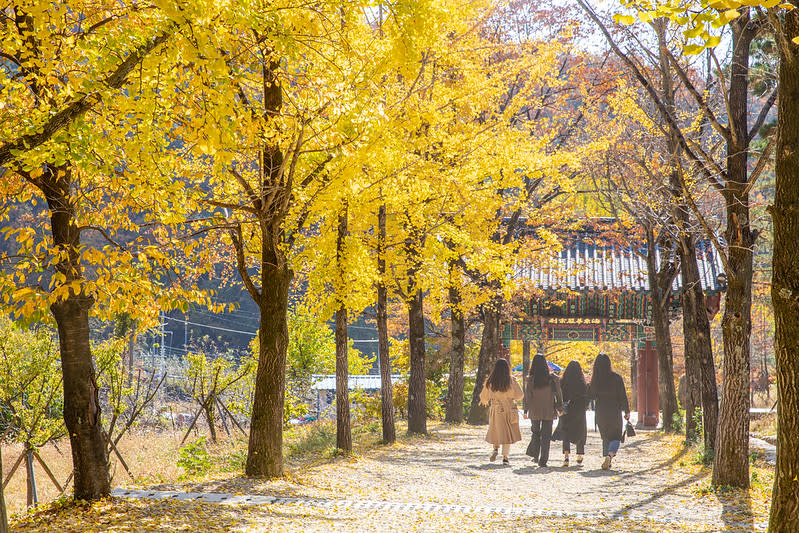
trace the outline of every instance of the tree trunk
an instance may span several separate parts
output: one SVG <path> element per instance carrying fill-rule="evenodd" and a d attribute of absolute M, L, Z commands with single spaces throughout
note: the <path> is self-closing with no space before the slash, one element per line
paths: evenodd
<path fill-rule="evenodd" d="M 714 362 L 712 352 L 710 334 L 710 326 L 705 304 L 704 292 L 702 288 L 696 259 L 695 238 L 693 234 L 681 235 L 678 247 L 681 264 L 681 272 L 683 291 L 683 319 L 685 350 L 687 395 L 689 399 L 686 406 L 687 432 L 696 407 L 701 407 L 705 451 L 715 450 L 716 432 L 718 417 L 718 397 Z"/>
<path fill-rule="evenodd" d="M 385 205 L 380 205 L 378 212 L 378 240 L 377 257 L 379 279 L 377 289 L 377 324 L 379 344 L 378 354 L 381 379 L 381 407 L 383 443 L 388 444 L 393 443 L 396 439 L 390 357 L 389 350 L 387 315 L 387 291 L 385 283 L 386 269 L 385 255 L 386 241 L 386 210 Z"/>
<path fill-rule="evenodd" d="M 209 426 L 209 430 L 212 442 L 216 443 L 218 439 L 215 424 L 215 405 L 214 392 L 211 392 L 203 405 L 207 422 Z"/>
<path fill-rule="evenodd" d="M 130 387 L 132 382 L 133 369 L 134 365 L 135 350 L 135 346 L 137 331 L 137 322 L 131 319 L 131 328 L 129 333 L 128 352 L 128 367 L 127 386 Z"/>
<path fill-rule="evenodd" d="M 335 312 L 336 329 L 335 333 L 336 355 L 336 401 L 337 429 L 336 448 L 349 453 L 352 449 L 350 403 L 349 399 L 348 380 L 347 309 L 343 305 Z"/>
<path fill-rule="evenodd" d="M 259 300 L 260 321 L 259 334 L 259 359 L 253 401 L 252 415 L 245 474 L 249 476 L 268 477 L 280 477 L 283 473 L 282 439 L 285 387 L 285 371 L 288 340 L 287 308 L 289 287 L 292 276 L 291 270 L 286 266 L 285 258 L 281 257 L 280 261 L 267 259 L 262 262 L 262 296 Z M 278 249 L 275 242 L 273 250 Z M 265 239 L 270 235 L 264 235 Z"/>
<path fill-rule="evenodd" d="M 799 47 L 790 41 L 793 36 L 799 35 L 799 10 L 786 11 L 780 50 L 780 57 L 776 159 L 776 186 L 774 206 L 771 210 L 774 229 L 773 270 L 771 290 L 775 321 L 775 352 L 778 408 L 777 413 L 777 458 L 769 521 L 769 533 L 785 533 L 799 531 L 799 426 L 799 354 L 799 247 L 795 244 L 799 233 Z"/>
<path fill-rule="evenodd" d="M 488 408 L 479 404 L 479 397 L 485 381 L 492 370 L 492 366 L 498 355 L 499 337 L 499 326 L 502 303 L 501 296 L 495 296 L 483 307 L 484 321 L 484 327 L 478 361 L 478 366 L 474 390 L 471 403 L 470 411 L 467 422 L 474 425 L 488 424 Z"/>
<path fill-rule="evenodd" d="M 74 494 L 77 499 L 94 500 L 110 495 L 110 483 L 107 450 L 103 432 L 95 371 L 90 346 L 89 310 L 94 303 L 93 297 L 84 293 L 82 289 L 75 291 L 70 289 L 66 296 L 51 304 L 50 308 L 58 327 L 64 391 L 64 419 L 70 439 L 74 471 Z M 46 170 L 38 183 L 45 195 L 51 215 L 51 225 L 54 247 L 65 252 L 54 268 L 65 277 L 63 285 L 84 281 L 79 258 L 80 234 L 75 217 L 75 210 L 70 198 L 71 182 L 71 168 L 64 166 Z"/>
<path fill-rule="evenodd" d="M 691 211 L 686 201 L 678 169 L 681 152 L 677 128 L 670 126 L 666 139 L 670 155 L 672 168 L 669 177 L 670 191 L 674 199 L 673 218 L 680 231 L 677 247 L 681 267 L 684 343 L 687 394 L 686 411 L 686 435 L 690 440 L 696 436 L 697 430 L 694 416 L 696 408 L 701 406 L 705 449 L 712 451 L 715 439 L 718 406 L 714 364 L 710 339 L 710 327 L 705 308 L 704 297 L 696 261 L 695 238 L 691 228 Z M 661 94 L 668 113 L 675 116 L 675 91 L 671 66 L 668 59 L 666 33 L 667 19 L 661 18 L 654 22 L 659 44 L 659 59 L 662 88 Z"/>
<path fill-rule="evenodd" d="M 409 315 L 410 371 L 408 390 L 408 433 L 426 434 L 426 417 L 425 364 L 426 356 L 424 330 L 423 297 L 421 289 L 417 289 L 413 295 L 408 307 Z"/>
<path fill-rule="evenodd" d="M 352 449 L 351 422 L 348 381 L 348 347 L 347 310 L 345 302 L 345 274 L 344 269 L 345 241 L 348 231 L 347 209 L 346 204 L 339 216 L 336 255 L 339 279 L 336 289 L 338 305 L 335 315 L 336 328 L 335 333 L 336 355 L 336 397 L 337 429 L 336 448 L 349 453 Z"/>
<path fill-rule="evenodd" d="M 5 500 L 4 495 L 4 490 L 2 486 L 2 475 L 0 475 L 0 533 L 8 533 L 8 520 Z M 3 471 L 2 454 L 1 445 L 0 448 L 0 473 L 4 472 Z"/>
<path fill-rule="evenodd" d="M 284 155 L 278 145 L 266 143 L 260 155 L 262 181 L 258 198 L 253 198 L 253 207 L 257 210 L 261 237 L 261 292 L 257 291 L 249 277 L 243 251 L 243 243 L 239 242 L 237 260 L 239 272 L 251 295 L 259 306 L 260 319 L 259 334 L 259 357 L 253 401 L 245 474 L 249 476 L 276 477 L 283 475 L 282 440 L 286 374 L 286 359 L 288 343 L 288 326 L 287 319 L 289 287 L 293 274 L 287 263 L 284 250 L 285 241 L 281 226 L 292 197 L 283 179 Z M 269 119 L 279 115 L 282 107 L 282 86 L 276 74 L 280 64 L 276 54 L 262 68 L 265 118 Z"/>
<path fill-rule="evenodd" d="M 452 423 L 463 423 L 464 370 L 465 348 L 465 323 L 461 303 L 461 295 L 458 284 L 460 276 L 454 261 L 450 263 L 450 285 L 448 289 L 451 319 L 451 345 L 450 362 L 445 421 Z"/>
<path fill-rule="evenodd" d="M 750 45 L 755 33 L 749 29 L 750 23 L 748 10 L 730 24 L 732 31 L 733 56 L 730 66 L 730 83 L 728 99 L 729 126 L 733 133 L 727 145 L 727 170 L 725 194 L 727 224 L 725 234 L 728 250 L 727 288 L 722 326 L 724 352 L 722 397 L 714 459 L 712 481 L 713 485 L 725 485 L 745 488 L 749 486 L 749 402 L 751 315 L 754 236 L 750 227 L 748 165 L 748 84 Z"/>
<path fill-rule="evenodd" d="M 408 234 L 405 243 L 405 250 L 409 265 L 407 270 L 409 299 L 408 304 L 409 330 L 410 367 L 408 389 L 408 433 L 426 434 L 426 404 L 425 377 L 426 371 L 425 330 L 423 308 L 423 294 L 419 284 L 419 276 L 422 264 L 421 254 L 424 241 L 424 236 L 420 229 L 409 223 L 407 228 Z"/>
<path fill-rule="evenodd" d="M 663 419 L 663 428 L 667 431 L 674 431 L 674 418 L 678 411 L 673 374 L 673 361 L 672 346 L 669 325 L 668 304 L 671 293 L 671 287 L 674 276 L 674 265 L 666 260 L 658 265 L 655 252 L 656 242 L 652 226 L 646 228 L 648 278 L 652 302 L 656 347 L 658 356 L 659 398 Z M 668 257 L 669 250 L 661 250 L 661 257 Z"/>

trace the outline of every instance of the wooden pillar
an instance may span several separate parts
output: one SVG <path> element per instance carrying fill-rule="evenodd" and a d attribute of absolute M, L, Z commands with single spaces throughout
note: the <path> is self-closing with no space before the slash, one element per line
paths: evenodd
<path fill-rule="evenodd" d="M 633 411 L 638 411 L 638 355 L 637 338 L 633 334 L 631 342 L 630 369 L 630 382 L 631 388 L 630 409 Z"/>
<path fill-rule="evenodd" d="M 656 350 L 653 342 L 647 340 L 638 351 L 637 376 L 637 397 L 638 425 L 645 428 L 656 428 L 659 419 L 658 363 Z"/>

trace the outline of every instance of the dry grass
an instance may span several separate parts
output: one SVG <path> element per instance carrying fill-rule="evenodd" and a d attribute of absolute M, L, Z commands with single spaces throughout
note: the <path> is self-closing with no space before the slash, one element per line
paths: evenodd
<path fill-rule="evenodd" d="M 757 435 L 763 436 L 776 435 L 777 431 L 777 415 L 775 411 L 767 415 L 753 419 L 750 423 L 750 432 Z"/>
<path fill-rule="evenodd" d="M 123 438 L 118 447 L 135 477 L 137 483 L 149 483 L 176 480 L 183 472 L 175 463 L 182 434 L 170 433 L 133 433 Z M 48 444 L 38 451 L 59 482 L 63 484 L 72 470 L 72 462 L 69 441 L 65 439 L 58 442 Z M 18 513 L 24 511 L 26 506 L 26 475 L 23 462 L 14 474 L 6 488 L 5 495 L 9 513 Z M 53 501 L 60 494 L 38 463 L 35 463 L 35 470 L 38 499 L 42 502 Z M 7 476 L 15 460 L 23 451 L 22 444 L 3 445 L 3 477 Z M 132 482 L 116 457 L 112 455 L 112 482 L 114 486 Z M 66 493 L 71 492 L 71 483 Z"/>
<path fill-rule="evenodd" d="M 215 444 L 208 442 L 206 447 L 214 468 L 206 475 L 190 476 L 178 465 L 180 442 L 186 430 L 160 432 L 138 431 L 126 435 L 117 447 L 130 468 L 133 478 L 128 475 L 112 451 L 111 460 L 112 486 L 167 485 L 187 480 L 206 481 L 222 477 L 229 478 L 232 472 L 242 474 L 247 444 L 240 432 L 229 438 L 222 429 L 219 442 Z M 335 452 L 335 425 L 329 421 L 286 429 L 284 436 L 286 460 L 288 469 L 296 469 L 321 461 L 328 460 Z M 44 446 L 39 453 L 62 485 L 72 471 L 72 463 L 69 443 L 67 439 Z M 5 496 L 9 514 L 25 513 L 26 507 L 26 476 L 23 462 L 16 471 L 5 491 Z M 379 436 L 379 423 L 369 423 L 353 428 L 354 453 L 378 444 Z M 55 500 L 60 494 L 37 462 L 35 470 L 38 498 L 42 503 Z M 21 444 L 3 445 L 3 479 L 7 476 L 17 458 L 24 451 Z M 193 431 L 185 443 L 192 442 L 205 433 Z M 398 434 L 404 433 L 404 428 L 398 425 L 397 430 Z M 71 482 L 65 493 L 70 494 L 72 487 Z"/>

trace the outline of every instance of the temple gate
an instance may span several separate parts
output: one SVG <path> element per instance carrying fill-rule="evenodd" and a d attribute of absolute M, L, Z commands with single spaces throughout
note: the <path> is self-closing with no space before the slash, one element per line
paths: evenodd
<path fill-rule="evenodd" d="M 526 299 L 521 312 L 509 323 L 503 324 L 501 337 L 503 347 L 509 349 L 511 340 L 523 341 L 524 372 L 528 367 L 530 342 L 557 341 L 624 342 L 637 354 L 637 406 L 639 427 L 656 428 L 659 418 L 658 361 L 652 317 L 652 305 L 645 259 L 646 247 L 636 250 L 601 240 L 597 231 L 581 231 L 570 234 L 560 254 L 544 266 L 522 265 L 517 268 L 516 276 L 533 289 L 533 296 Z M 707 242 L 697 245 L 698 264 L 706 297 L 706 307 L 711 318 L 719 309 L 721 294 L 726 288 L 718 256 Z M 680 300 L 682 287 L 678 275 L 672 285 L 672 293 L 667 305 L 671 318 L 678 316 L 681 310 Z M 659 250 L 655 249 L 657 264 L 660 264 Z"/>

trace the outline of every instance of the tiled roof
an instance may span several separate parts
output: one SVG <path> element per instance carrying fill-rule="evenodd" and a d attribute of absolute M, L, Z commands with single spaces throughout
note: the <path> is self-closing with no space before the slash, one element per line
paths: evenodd
<path fill-rule="evenodd" d="M 603 291 L 626 291 L 649 292 L 649 284 L 647 275 L 646 248 L 642 248 L 640 254 L 627 247 L 605 243 L 597 244 L 587 233 L 581 233 L 563 247 L 560 253 L 545 264 L 522 264 L 517 266 L 516 273 L 517 279 L 531 281 L 534 287 L 542 290 Z M 718 255 L 710 242 L 700 241 L 697 245 L 697 259 L 702 285 L 706 293 L 714 293 L 725 289 L 723 271 Z M 679 274 L 672 285 L 675 294 L 681 292 L 681 280 Z M 656 248 L 656 262 L 660 265 L 660 249 Z"/>

